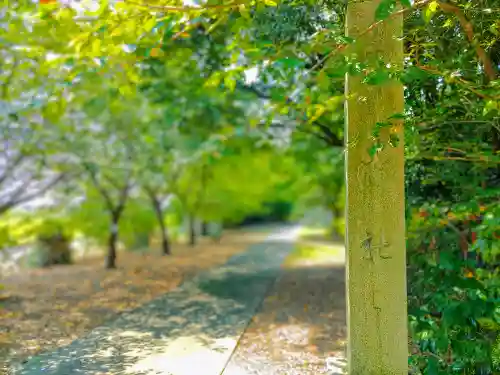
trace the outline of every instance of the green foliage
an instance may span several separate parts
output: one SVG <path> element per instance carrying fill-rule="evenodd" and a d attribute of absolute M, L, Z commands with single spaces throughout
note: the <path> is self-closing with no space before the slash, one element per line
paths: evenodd
<path fill-rule="evenodd" d="M 55 216 L 48 214 L 38 225 L 34 231 L 34 232 L 37 237 L 51 237 L 59 234 L 70 235 L 70 231 L 66 228 L 67 224 L 66 222 L 66 218 L 62 218 Z"/>
<path fill-rule="evenodd" d="M 498 208 L 490 209 L 476 207 L 472 204 L 456 205 L 446 215 L 441 207 L 437 205 L 421 209 L 413 215 L 410 221 L 410 246 L 409 291 L 410 323 L 418 348 L 417 353 L 425 353 L 413 356 L 415 364 L 424 369 L 424 374 L 433 374 L 433 365 L 450 372 L 461 371 L 472 373 L 481 369 L 487 373 L 498 370 L 493 360 L 499 323 L 498 299 L 497 295 L 499 287 L 495 256 L 498 252 L 498 223 L 494 222 L 490 228 L 488 219 L 477 225 L 477 217 L 488 218 L 498 214 Z M 462 227 L 464 222 L 471 222 L 471 232 L 463 231 L 466 238 L 465 246 L 457 232 L 457 226 Z M 428 362 L 430 355 L 437 361 Z"/>
<path fill-rule="evenodd" d="M 50 212 L 40 212 L 41 218 L 38 222 L 32 224 L 30 231 L 31 239 L 29 243 L 30 248 L 23 261 L 26 266 L 36 268 L 50 266 L 56 264 L 71 264 L 72 260 L 72 250 L 70 246 L 72 238 L 72 233 L 71 229 L 67 227 L 67 219 Z M 26 231 L 22 239 L 26 239 Z"/>
<path fill-rule="evenodd" d="M 0 250 L 2 250 L 9 247 L 13 247 L 16 245 L 16 241 L 12 236 L 9 229 L 7 225 L 3 225 L 1 226 L 0 227 Z"/>
<path fill-rule="evenodd" d="M 108 215 L 103 215 L 105 208 L 104 204 L 98 192 L 90 187 L 85 198 L 79 205 L 69 210 L 68 217 L 68 226 L 75 229 L 76 234 L 82 235 L 87 238 L 95 240 L 100 244 L 104 244 L 109 232 L 110 221 Z"/>
<path fill-rule="evenodd" d="M 149 241 L 150 237 L 158 226 L 157 220 L 149 202 L 148 202 L 143 199 L 131 199 L 127 205 L 120 223 L 119 229 L 120 237 L 124 244 L 126 249 L 131 250 L 143 250 L 149 247 Z"/>
<path fill-rule="evenodd" d="M 387 19 L 394 10 L 395 9 L 397 4 L 396 0 L 382 0 L 378 6 L 375 13 L 375 20 L 377 21 L 381 21 Z"/>
<path fill-rule="evenodd" d="M 498 251 L 499 241 L 497 237 L 498 219 L 497 199 L 500 189 L 497 163 L 498 143 L 496 139 L 495 120 L 487 115 L 488 100 L 478 94 L 477 87 L 487 92 L 491 89 L 484 77 L 485 72 L 473 72 L 472 66 L 477 65 L 478 53 L 469 49 L 469 41 L 463 37 L 464 29 L 457 33 L 451 31 L 450 26 L 460 24 L 453 13 L 443 13 L 438 2 L 430 2 L 423 12 L 424 24 L 416 17 L 412 17 L 407 24 L 407 33 L 412 36 L 407 51 L 411 64 L 427 67 L 419 72 L 414 68 L 407 70 L 407 107 L 412 115 L 407 121 L 407 202 L 409 266 L 409 313 L 415 347 L 412 363 L 422 374 L 435 374 L 474 373 L 491 374 L 499 371 L 495 356 L 498 331 L 494 328 L 498 323 Z M 489 16 L 481 15 L 475 5 L 466 12 L 465 18 L 474 17 L 475 34 L 490 45 L 485 54 L 496 60 L 498 47 L 489 31 L 479 25 Z M 460 69 L 460 78 L 454 79 L 447 73 L 454 69 Z"/>
<path fill-rule="evenodd" d="M 344 169 L 344 155 L 341 149 L 333 148 L 321 149 L 321 142 L 309 136 L 302 136 L 295 141 L 294 155 L 300 164 L 302 173 L 300 180 L 301 191 L 300 198 L 301 204 L 312 207 L 324 207 L 329 210 L 332 216 L 330 231 L 343 238 L 345 225 L 344 220 L 345 196 Z"/>

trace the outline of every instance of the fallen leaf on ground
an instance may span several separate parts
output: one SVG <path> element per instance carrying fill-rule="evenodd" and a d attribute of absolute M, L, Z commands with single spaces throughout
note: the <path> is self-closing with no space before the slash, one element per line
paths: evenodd
<path fill-rule="evenodd" d="M 81 259 L 71 266 L 55 266 L 47 269 L 25 270 L 21 273 L 12 275 L 2 281 L 9 293 L 4 292 L 1 296 L 11 295 L 16 297 L 2 299 L 2 310 L 0 310 L 0 327 L 10 327 L 9 336 L 0 336 L 0 363 L 5 363 L 9 360 L 16 360 L 66 344 L 107 320 L 111 319 L 119 312 L 137 307 L 175 288 L 186 278 L 190 278 L 199 272 L 225 263 L 230 257 L 247 249 L 250 244 L 263 241 L 265 233 L 229 231 L 220 242 L 215 243 L 208 239 L 202 239 L 196 247 L 181 245 L 173 245 L 173 255 L 169 256 L 152 255 L 146 256 L 130 252 L 119 252 L 118 257 L 118 270 L 108 271 L 103 269 L 102 257 Z"/>

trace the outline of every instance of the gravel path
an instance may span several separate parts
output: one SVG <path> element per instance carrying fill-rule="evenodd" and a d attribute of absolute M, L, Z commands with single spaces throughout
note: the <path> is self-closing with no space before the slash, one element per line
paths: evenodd
<path fill-rule="evenodd" d="M 298 229 L 289 228 L 269 237 L 266 242 L 251 246 L 248 251 L 232 258 L 225 266 L 203 273 L 171 292 L 129 313 L 124 314 L 114 321 L 93 331 L 85 337 L 78 339 L 68 346 L 32 358 L 14 371 L 14 375 L 76 375 L 80 374 L 111 375 L 133 374 L 138 375 L 220 375 L 238 340 L 270 286 L 276 279 L 281 264 L 292 248 Z"/>

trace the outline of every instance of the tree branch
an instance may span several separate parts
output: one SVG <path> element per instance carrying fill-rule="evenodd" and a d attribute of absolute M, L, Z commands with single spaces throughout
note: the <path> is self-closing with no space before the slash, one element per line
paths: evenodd
<path fill-rule="evenodd" d="M 102 196 L 109 211 L 112 212 L 114 211 L 115 207 L 114 203 L 111 197 L 107 191 L 103 188 L 98 179 L 95 173 L 92 169 L 88 164 L 89 163 L 83 163 L 83 167 L 88 173 L 94 186 Z"/>
<path fill-rule="evenodd" d="M 325 135 L 321 133 L 315 132 L 313 130 L 307 129 L 299 128 L 298 131 L 307 134 L 309 134 L 320 139 L 326 143 L 327 145 L 331 145 L 330 139 Z"/>
<path fill-rule="evenodd" d="M 254 93 L 258 98 L 263 99 L 267 99 L 267 100 L 271 99 L 271 95 L 262 91 L 253 85 L 246 85 L 238 81 L 236 86 L 240 89 Z"/>
<path fill-rule="evenodd" d="M 294 130 L 306 134 L 312 135 L 320 139 L 330 146 L 335 147 L 343 147 L 344 145 L 343 140 L 339 139 L 331 130 L 324 125 L 316 123 L 313 124 L 316 125 L 321 129 L 321 132 L 317 132 L 313 130 L 299 125 L 292 130 Z M 277 122 L 271 124 L 271 127 L 280 128 L 288 128 L 288 126 L 282 123 L 275 123 Z M 324 131 L 326 127 L 327 131 Z"/>
<path fill-rule="evenodd" d="M 453 13 L 458 19 L 469 41 L 475 48 L 480 61 L 482 62 L 486 75 L 489 81 L 492 81 L 496 79 L 497 74 L 496 70 L 492 61 L 486 52 L 481 46 L 478 41 L 475 40 L 475 37 L 472 23 L 468 20 L 462 10 L 457 6 L 453 4 L 439 1 L 439 5 L 442 10 L 447 13 Z"/>
<path fill-rule="evenodd" d="M 105 174 L 102 175 L 102 176 L 104 180 L 105 180 L 111 184 L 115 189 L 120 190 L 122 189 L 122 186 L 115 180 L 109 176 Z"/>
<path fill-rule="evenodd" d="M 148 4 L 129 0 L 125 0 L 126 3 L 150 9 L 171 12 L 193 12 L 207 10 L 216 9 L 214 10 L 221 9 L 230 9 L 239 7 L 241 5 L 245 5 L 242 3 L 226 4 L 216 5 L 194 6 L 176 6 L 156 5 Z"/>
<path fill-rule="evenodd" d="M 7 164 L 6 168 L 4 170 L 0 175 L 0 186 L 11 176 L 14 171 L 23 161 L 26 157 L 26 155 L 22 153 L 19 153 L 15 158 L 10 161 L 6 160 Z M 8 158 L 8 156 L 5 157 Z"/>
<path fill-rule="evenodd" d="M 304 133 L 313 135 L 319 138 L 331 146 L 338 147 L 343 147 L 343 140 L 339 139 L 331 130 L 329 127 L 316 121 L 312 124 L 320 128 L 321 132 L 316 132 L 310 129 L 306 129 L 300 125 L 294 129 Z M 261 91 L 254 86 L 239 84 L 238 87 L 245 90 L 252 92 L 262 99 L 271 99 L 270 95 Z M 286 125 L 280 123 L 275 123 L 270 126 L 286 128 Z M 291 102 L 291 99 L 286 99 L 290 102 Z M 298 122 L 301 123 L 301 121 Z"/>
<path fill-rule="evenodd" d="M 344 143 L 342 139 L 338 138 L 336 134 L 327 126 L 323 124 L 322 125 L 319 121 L 315 121 L 313 125 L 317 126 L 321 129 L 323 134 L 327 137 L 328 141 L 328 144 L 335 147 L 343 147 Z"/>
<path fill-rule="evenodd" d="M 125 207 L 125 204 L 128 198 L 129 192 L 132 187 L 132 174 L 130 173 L 127 177 L 127 179 L 124 187 L 121 189 L 119 198 L 118 203 L 119 201 L 116 211 L 117 216 L 120 216 L 123 211 Z"/>
<path fill-rule="evenodd" d="M 498 100 L 500 99 L 500 95 L 494 96 L 490 96 L 483 93 L 482 93 L 473 87 L 471 86 L 474 84 L 462 78 L 458 77 L 453 77 L 453 79 L 481 98 L 486 99 Z M 418 61 L 415 66 L 420 69 L 439 76 L 445 76 L 445 74 L 431 67 L 423 65 L 418 64 Z"/>
<path fill-rule="evenodd" d="M 29 194 L 23 196 L 24 192 L 28 189 L 29 183 L 23 184 L 13 195 L 9 201 L 0 205 L 0 214 L 2 214 L 16 206 L 30 201 L 38 197 L 39 197 L 47 192 L 64 179 L 68 175 L 65 173 L 61 173 L 48 183 L 44 186 L 33 193 Z"/>

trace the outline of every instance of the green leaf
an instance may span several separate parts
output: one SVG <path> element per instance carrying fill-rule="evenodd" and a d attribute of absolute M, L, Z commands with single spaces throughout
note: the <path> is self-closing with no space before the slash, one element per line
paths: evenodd
<path fill-rule="evenodd" d="M 411 0 L 400 0 L 401 3 L 404 7 L 411 8 L 412 6 Z"/>
<path fill-rule="evenodd" d="M 396 113 L 392 115 L 388 118 L 391 119 L 400 119 L 404 120 L 405 119 L 405 115 L 401 113 Z"/>
<path fill-rule="evenodd" d="M 493 100 L 488 100 L 483 110 L 483 115 L 486 115 L 491 112 L 496 111 L 500 109 L 500 102 Z"/>
<path fill-rule="evenodd" d="M 374 138 L 378 138 L 380 135 L 381 129 L 388 127 L 392 125 L 390 122 L 377 122 L 374 127 L 372 134 L 373 139 Z"/>
<path fill-rule="evenodd" d="M 394 10 L 396 7 L 396 0 L 382 0 L 378 6 L 375 12 L 375 20 L 377 21 L 381 21 L 387 19 Z"/>
<path fill-rule="evenodd" d="M 500 25 L 498 24 L 492 23 L 490 27 L 489 26 L 489 31 L 495 35 L 498 36 L 500 35 Z"/>
<path fill-rule="evenodd" d="M 270 6 L 277 6 L 277 2 L 276 2 L 273 0 L 264 0 L 264 4 Z"/>
<path fill-rule="evenodd" d="M 438 2 L 436 1 L 432 1 L 427 7 L 424 13 L 424 19 L 426 23 L 429 23 L 432 18 L 432 17 L 436 12 L 439 6 Z"/>
<path fill-rule="evenodd" d="M 56 122 L 57 122 L 62 115 L 63 115 L 65 108 L 65 103 L 63 99 L 59 99 L 58 101 L 51 101 L 46 104 L 43 110 L 43 113 L 45 117 L 51 121 Z"/>
<path fill-rule="evenodd" d="M 400 139 L 398 135 L 396 134 L 390 134 L 390 138 L 388 143 L 393 147 L 398 147 L 399 143 L 400 143 Z"/>
<path fill-rule="evenodd" d="M 91 50 L 92 54 L 97 55 L 99 55 L 101 51 L 101 40 L 96 38 L 96 39 L 93 40 L 91 46 Z"/>
<path fill-rule="evenodd" d="M 379 151 L 381 151 L 383 147 L 381 147 L 380 143 L 376 142 L 368 149 L 368 153 L 370 157 L 371 158 L 373 159 Z"/>
<path fill-rule="evenodd" d="M 477 321 L 481 327 L 482 328 L 486 330 L 495 331 L 500 331 L 500 325 L 492 319 L 488 318 L 478 318 Z"/>
<path fill-rule="evenodd" d="M 442 322 L 444 327 L 452 327 L 456 325 L 461 325 L 467 319 L 464 315 L 463 307 L 458 303 L 453 302 L 443 310 L 442 315 Z"/>
<path fill-rule="evenodd" d="M 286 57 L 284 58 L 278 59 L 276 62 L 283 65 L 283 66 L 291 68 L 298 67 L 303 65 L 303 61 L 297 58 L 290 57 Z"/>
<path fill-rule="evenodd" d="M 229 91 L 233 92 L 236 86 L 236 80 L 230 75 L 226 75 L 224 78 L 224 84 Z"/>
<path fill-rule="evenodd" d="M 417 81 L 423 80 L 427 79 L 430 75 L 430 73 L 419 68 L 415 66 L 411 66 L 406 69 L 405 70 L 402 76 L 402 79 L 403 83 L 408 84 L 414 84 L 416 80 Z"/>
<path fill-rule="evenodd" d="M 242 17 L 246 19 L 251 19 L 251 18 L 250 14 L 248 10 L 243 3 L 241 6 L 240 4 L 238 8 Z"/>
<path fill-rule="evenodd" d="M 323 105 L 317 104 L 311 109 L 312 115 L 309 120 L 308 123 L 310 124 L 314 122 L 319 118 L 320 118 L 325 111 L 326 109 Z"/>
<path fill-rule="evenodd" d="M 439 257 L 439 266 L 443 269 L 449 270 L 453 270 L 456 264 L 456 261 L 452 253 L 446 252 L 442 252 Z"/>
<path fill-rule="evenodd" d="M 222 79 L 222 77 L 221 72 L 214 72 L 205 82 L 205 87 L 217 87 L 220 83 Z"/>
<path fill-rule="evenodd" d="M 426 374 L 429 375 L 438 375 L 439 373 L 439 361 L 437 358 L 430 356 L 429 358 L 428 356 L 427 363 Z"/>
<path fill-rule="evenodd" d="M 389 72 L 385 70 L 380 70 L 369 73 L 362 82 L 371 85 L 379 85 L 383 84 L 387 82 L 391 79 Z"/>
<path fill-rule="evenodd" d="M 156 18 L 152 18 L 150 19 L 144 23 L 143 27 L 146 32 L 150 32 L 156 25 Z"/>

